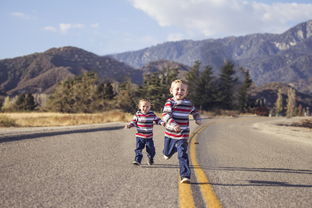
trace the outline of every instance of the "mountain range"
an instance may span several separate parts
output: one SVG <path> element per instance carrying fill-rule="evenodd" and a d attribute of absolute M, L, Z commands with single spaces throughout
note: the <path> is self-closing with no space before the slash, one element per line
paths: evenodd
<path fill-rule="evenodd" d="M 258 86 L 265 85 L 272 82 L 279 82 L 288 84 L 303 93 L 312 95 L 312 21 L 307 21 L 292 28 L 281 34 L 254 34 L 238 37 L 230 37 L 219 39 L 209 39 L 197 41 L 191 40 L 187 40 L 172 42 L 168 42 L 140 50 L 102 56 L 87 51 L 76 47 L 69 46 L 58 48 L 53 48 L 41 53 L 37 53 L 9 59 L 4 59 L 0 60 L 0 96 L 10 95 L 14 95 L 22 93 L 49 93 L 59 81 L 90 71 L 96 72 L 102 80 L 108 80 L 117 82 L 121 82 L 129 78 L 135 83 L 140 84 L 143 80 L 143 74 L 150 72 L 159 71 L 165 68 L 175 68 L 179 69 L 182 75 L 189 70 L 196 61 L 200 61 L 202 67 L 209 65 L 218 73 L 218 69 L 227 61 L 232 61 L 236 66 L 240 66 L 249 70 L 253 80 Z"/>
<path fill-rule="evenodd" d="M 96 72 L 102 80 L 108 79 L 111 81 L 123 82 L 126 78 L 130 78 L 134 83 L 142 83 L 142 72 L 112 58 L 99 56 L 79 48 L 73 47 L 63 47 L 61 48 L 53 48 L 41 53 L 37 53 L 25 56 L 9 59 L 0 60 L 0 91 L 4 92 L 9 95 L 12 95 L 24 93 L 49 93 L 58 82 L 67 78 L 79 75 L 85 72 Z"/>
<path fill-rule="evenodd" d="M 109 55 L 110 56 L 135 68 L 140 68 L 152 61 L 163 60 L 168 60 L 177 62 L 191 67 L 197 60 L 201 62 L 203 67 L 207 65 L 211 66 L 217 72 L 220 67 L 227 61 L 231 61 L 241 67 L 248 69 L 253 80 L 257 85 L 261 85 L 272 82 L 278 82 L 289 83 L 297 89 L 308 94 L 312 94 L 312 20 L 309 20 L 293 27 L 281 34 L 254 34 L 237 37 L 228 37 L 220 39 L 209 39 L 197 41 L 191 40 L 187 40 L 172 42 L 168 42 L 140 50 Z"/>

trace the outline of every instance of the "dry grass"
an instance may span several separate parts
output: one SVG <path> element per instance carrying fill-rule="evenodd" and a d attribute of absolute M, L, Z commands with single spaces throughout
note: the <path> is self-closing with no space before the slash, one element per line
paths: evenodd
<path fill-rule="evenodd" d="M 100 113 L 86 114 L 83 113 L 79 114 L 52 113 L 50 112 L 46 113 L 42 112 L 18 113 L 0 113 L 0 128 L 1 126 L 1 118 L 4 118 L 6 125 L 2 125 L 2 127 L 16 126 L 23 127 L 36 127 L 59 126 L 66 126 L 88 124 L 97 124 L 111 122 L 129 122 L 132 118 L 132 114 L 126 113 L 119 111 L 116 110 L 112 111 Z M 10 126 L 8 121 L 13 122 Z"/>

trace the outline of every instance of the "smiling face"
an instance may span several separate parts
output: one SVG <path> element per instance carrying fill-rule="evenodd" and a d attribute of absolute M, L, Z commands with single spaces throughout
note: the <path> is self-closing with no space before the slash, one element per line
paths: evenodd
<path fill-rule="evenodd" d="M 139 108 L 141 111 L 141 112 L 145 114 L 148 113 L 151 107 L 151 106 L 150 102 L 142 100 L 139 102 Z"/>
<path fill-rule="evenodd" d="M 176 83 L 172 83 L 170 90 L 170 92 L 173 96 L 175 100 L 181 100 L 185 98 L 187 94 L 187 89 L 188 89 L 187 85 L 181 82 L 174 82 Z"/>

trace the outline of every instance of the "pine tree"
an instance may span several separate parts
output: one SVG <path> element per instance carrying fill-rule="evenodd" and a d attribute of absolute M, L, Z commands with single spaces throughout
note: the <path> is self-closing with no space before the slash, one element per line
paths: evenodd
<path fill-rule="evenodd" d="M 295 116 L 296 100 L 296 94 L 295 89 L 291 88 L 288 88 L 287 95 L 288 95 L 287 104 L 287 117 L 291 117 Z"/>
<path fill-rule="evenodd" d="M 197 92 L 196 95 L 197 95 L 199 99 L 198 100 L 199 109 L 202 110 L 208 110 L 213 108 L 215 103 L 215 90 L 216 92 L 215 85 L 213 79 L 214 79 L 212 69 L 210 66 L 206 66 L 204 70 L 200 73 L 200 77 L 198 81 L 196 82 L 197 84 L 196 88 Z"/>
<path fill-rule="evenodd" d="M 200 61 L 195 61 L 195 62 L 190 71 L 186 74 L 185 78 L 188 85 L 188 97 L 193 103 L 196 107 L 201 108 L 200 105 L 202 104 L 201 99 L 202 99 L 201 96 L 202 96 L 199 91 L 199 86 L 198 86 L 200 78 L 200 65 L 201 65 Z"/>
<path fill-rule="evenodd" d="M 234 64 L 230 62 L 226 62 L 222 68 L 221 66 L 221 72 L 219 76 L 218 85 L 217 99 L 220 107 L 223 109 L 231 110 L 234 106 L 233 107 L 234 95 L 233 97 L 234 91 L 234 87 L 238 80 L 234 77 L 235 73 L 234 68 Z"/>
<path fill-rule="evenodd" d="M 242 84 L 239 90 L 239 96 L 238 94 L 239 104 L 239 108 L 240 112 L 245 112 L 247 107 L 248 97 L 248 89 L 251 87 L 252 83 L 252 79 L 250 77 L 249 71 L 242 68 L 241 67 L 241 71 L 242 71 L 244 75 L 244 79 Z"/>
<path fill-rule="evenodd" d="M 275 103 L 276 112 L 276 116 L 281 116 L 283 111 L 283 102 L 282 89 L 280 88 L 279 87 L 277 95 L 277 99 Z"/>

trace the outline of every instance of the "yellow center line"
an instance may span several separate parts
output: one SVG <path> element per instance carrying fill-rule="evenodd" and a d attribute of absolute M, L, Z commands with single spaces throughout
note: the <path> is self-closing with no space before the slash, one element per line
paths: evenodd
<path fill-rule="evenodd" d="M 190 184 L 181 184 L 180 181 L 180 176 L 179 179 L 179 207 L 182 208 L 195 208 L 194 198 L 193 200 L 193 198 Z"/>
<path fill-rule="evenodd" d="M 190 154 L 191 162 L 194 167 L 195 177 L 196 175 L 197 182 L 199 185 L 202 196 L 205 202 L 207 207 L 212 208 L 221 208 L 222 206 L 219 200 L 214 192 L 212 187 L 209 183 L 209 181 L 205 173 L 201 168 L 198 162 L 197 163 L 196 150 L 196 142 L 197 136 L 201 131 L 205 129 L 206 126 L 202 127 L 196 131 L 194 133 L 191 139 L 190 146 Z"/>

